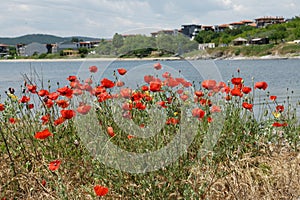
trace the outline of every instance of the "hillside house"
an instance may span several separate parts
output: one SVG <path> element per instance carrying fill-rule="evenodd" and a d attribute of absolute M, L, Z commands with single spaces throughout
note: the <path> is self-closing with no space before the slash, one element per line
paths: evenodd
<path fill-rule="evenodd" d="M 217 32 L 222 32 L 226 30 L 227 29 L 229 29 L 229 24 L 223 24 L 219 25 L 215 25 L 214 27 L 214 31 Z"/>
<path fill-rule="evenodd" d="M 247 39 L 239 37 L 237 38 L 232 41 L 232 42 L 234 46 L 245 45 L 247 43 Z"/>
<path fill-rule="evenodd" d="M 189 37 L 189 38 L 193 38 L 194 37 L 198 34 L 201 29 L 201 25 L 191 24 L 189 25 L 182 25 L 182 27 L 180 31 L 183 34 Z"/>
<path fill-rule="evenodd" d="M 69 50 L 77 50 L 79 45 L 77 44 L 79 43 L 68 41 L 67 42 L 63 42 L 59 43 L 57 47 L 57 51 L 60 52 L 60 51 L 68 49 Z"/>
<path fill-rule="evenodd" d="M 151 35 L 152 37 L 156 37 L 161 34 L 172 35 L 173 36 L 178 34 L 178 30 L 176 29 L 172 30 L 161 30 L 156 32 L 152 32 Z"/>
<path fill-rule="evenodd" d="M 48 49 L 47 49 L 45 44 L 42 44 L 34 42 L 27 45 L 21 44 L 19 44 L 17 46 L 17 51 L 20 56 L 31 56 L 35 54 L 39 55 L 48 52 Z"/>
<path fill-rule="evenodd" d="M 273 17 L 271 16 L 267 16 L 265 17 L 256 18 L 255 20 L 255 24 L 256 23 L 258 28 L 262 28 L 267 26 L 268 25 L 273 24 L 277 24 L 284 23 L 285 22 L 284 17 L 280 16 Z"/>
<path fill-rule="evenodd" d="M 9 46 L 5 44 L 0 44 L 0 57 L 4 57 L 4 56 L 8 55 L 9 51 Z"/>
<path fill-rule="evenodd" d="M 269 38 L 252 38 L 254 39 L 250 39 L 249 44 L 258 45 L 265 44 L 269 44 Z"/>
<path fill-rule="evenodd" d="M 239 22 L 233 22 L 229 24 L 230 29 L 241 28 L 239 27 L 245 26 L 245 23 L 241 21 Z"/>

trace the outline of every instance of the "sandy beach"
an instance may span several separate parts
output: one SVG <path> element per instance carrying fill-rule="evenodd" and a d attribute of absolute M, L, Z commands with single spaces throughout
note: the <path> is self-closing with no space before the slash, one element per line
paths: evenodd
<path fill-rule="evenodd" d="M 142 60 L 149 61 L 156 61 L 175 60 L 179 60 L 182 58 L 178 57 L 163 57 L 159 58 L 72 58 L 68 59 L 64 58 L 60 59 L 6 59 L 0 60 L 0 62 L 75 62 L 92 61 L 144 61 Z"/>

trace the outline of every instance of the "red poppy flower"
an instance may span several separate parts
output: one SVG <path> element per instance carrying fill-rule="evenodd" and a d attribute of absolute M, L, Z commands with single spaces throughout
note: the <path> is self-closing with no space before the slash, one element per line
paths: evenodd
<path fill-rule="evenodd" d="M 33 109 L 34 108 L 34 104 L 28 104 L 27 107 L 27 109 Z"/>
<path fill-rule="evenodd" d="M 227 86 L 226 83 L 221 81 L 221 82 L 218 83 L 217 86 L 220 90 L 221 89 Z"/>
<path fill-rule="evenodd" d="M 73 82 L 77 80 L 77 77 L 75 76 L 70 76 L 66 79 L 69 80 L 71 82 Z"/>
<path fill-rule="evenodd" d="M 231 79 L 232 84 L 237 85 L 241 85 L 243 83 L 243 79 L 239 77 L 235 77 Z"/>
<path fill-rule="evenodd" d="M 168 87 L 175 87 L 179 85 L 181 83 L 179 82 L 175 79 L 171 77 L 170 77 L 166 79 L 165 82 Z"/>
<path fill-rule="evenodd" d="M 128 98 L 130 98 L 132 94 L 132 90 L 129 88 L 122 88 L 120 91 L 120 95 L 124 98 L 130 99 Z"/>
<path fill-rule="evenodd" d="M 263 81 L 264 82 L 256 82 L 255 85 L 255 90 L 256 88 L 260 89 L 267 90 L 265 89 L 269 86 L 268 85 L 267 83 Z"/>
<path fill-rule="evenodd" d="M 183 89 L 179 89 L 175 92 L 179 93 L 177 94 L 181 94 L 185 91 Z"/>
<path fill-rule="evenodd" d="M 183 86 L 183 87 L 187 87 L 185 88 L 192 86 L 192 83 L 188 82 L 189 81 L 185 81 L 181 83 Z"/>
<path fill-rule="evenodd" d="M 44 102 L 47 107 L 50 108 L 54 105 L 54 102 L 50 99 L 46 98 L 45 100 L 44 98 Z"/>
<path fill-rule="evenodd" d="M 83 94 L 83 91 L 80 89 L 74 89 L 73 92 L 73 94 L 77 96 Z"/>
<path fill-rule="evenodd" d="M 243 108 L 244 108 L 248 110 L 252 111 L 253 106 L 254 105 L 246 102 L 243 102 L 242 104 Z"/>
<path fill-rule="evenodd" d="M 83 85 L 83 89 L 86 91 L 91 92 L 93 90 L 92 86 L 86 83 Z"/>
<path fill-rule="evenodd" d="M 156 70 L 160 70 L 162 67 L 162 65 L 160 63 L 156 63 L 155 65 L 154 63 L 154 67 Z"/>
<path fill-rule="evenodd" d="M 114 87 L 114 82 L 106 78 L 105 78 L 101 80 L 101 85 L 106 88 L 110 88 Z"/>
<path fill-rule="evenodd" d="M 138 101 L 142 100 L 145 95 L 143 93 L 139 92 L 134 92 L 131 97 L 131 100 L 136 101 Z"/>
<path fill-rule="evenodd" d="M 204 93 L 201 91 L 195 91 L 195 95 L 198 97 L 200 97 L 204 96 Z"/>
<path fill-rule="evenodd" d="M 91 107 L 90 105 L 81 105 L 77 108 L 77 112 L 78 112 L 83 115 L 85 115 L 90 111 Z"/>
<path fill-rule="evenodd" d="M 107 100 L 108 99 L 112 98 L 112 97 L 109 93 L 105 92 L 103 93 L 102 93 L 97 96 L 98 100 L 98 102 L 103 102 Z"/>
<path fill-rule="evenodd" d="M 49 164 L 49 170 L 53 171 L 58 170 L 59 166 L 60 166 L 61 162 L 60 160 L 54 160 L 56 161 L 51 161 Z"/>
<path fill-rule="evenodd" d="M 57 126 L 63 123 L 66 119 L 64 117 L 60 117 L 54 121 L 54 125 Z"/>
<path fill-rule="evenodd" d="M 179 96 L 181 97 L 180 98 L 184 101 L 185 101 L 190 97 L 188 95 L 184 94 Z"/>
<path fill-rule="evenodd" d="M 31 97 L 23 96 L 22 97 L 19 101 L 19 102 L 24 103 L 25 103 L 29 102 L 30 98 Z"/>
<path fill-rule="evenodd" d="M 120 68 L 118 69 L 117 70 L 120 75 L 122 75 L 126 74 L 127 70 L 123 68 Z"/>
<path fill-rule="evenodd" d="M 73 110 L 62 110 L 60 111 L 62 116 L 62 117 L 66 119 L 70 119 L 74 117 L 76 114 L 77 113 Z"/>
<path fill-rule="evenodd" d="M 48 94 L 47 97 L 52 100 L 56 100 L 59 96 L 59 94 L 55 92 Z"/>
<path fill-rule="evenodd" d="M 94 190 L 97 196 L 104 196 L 108 193 L 109 189 L 107 187 L 99 186 L 101 185 L 96 185 L 95 187 L 94 185 Z"/>
<path fill-rule="evenodd" d="M 285 127 L 289 125 L 285 122 L 283 123 L 275 122 L 271 125 L 274 127 L 280 127 L 284 126 Z"/>
<path fill-rule="evenodd" d="M 90 65 L 89 70 L 91 73 L 96 73 L 98 69 L 96 66 L 91 66 Z"/>
<path fill-rule="evenodd" d="M 91 85 L 93 82 L 94 81 L 90 78 L 88 78 L 83 82 L 89 85 Z"/>
<path fill-rule="evenodd" d="M 226 101 L 230 101 L 231 100 L 231 96 L 229 95 L 228 94 L 225 98 Z"/>
<path fill-rule="evenodd" d="M 133 107 L 131 103 L 128 103 L 126 102 L 122 104 L 122 109 L 128 111 L 128 110 L 132 110 L 132 106 Z"/>
<path fill-rule="evenodd" d="M 146 109 L 146 105 L 139 101 L 137 102 L 135 102 L 134 107 L 140 110 L 145 110 Z"/>
<path fill-rule="evenodd" d="M 107 128 L 107 133 L 111 136 L 109 137 L 114 137 L 115 135 L 113 128 L 110 126 L 108 127 Z"/>
<path fill-rule="evenodd" d="M 246 94 L 250 93 L 252 89 L 249 87 L 243 87 L 242 90 L 243 93 Z"/>
<path fill-rule="evenodd" d="M 276 111 L 281 112 L 285 111 L 284 110 L 284 106 L 282 105 L 277 105 L 276 107 Z"/>
<path fill-rule="evenodd" d="M 204 117 L 205 113 L 206 112 L 199 108 L 194 108 L 192 111 L 192 116 L 194 117 L 198 117 L 196 118 L 202 119 Z"/>
<path fill-rule="evenodd" d="M 206 89 L 211 90 L 215 87 L 216 87 L 217 82 L 214 80 L 204 80 L 201 85 L 202 85 L 202 87 Z"/>
<path fill-rule="evenodd" d="M 142 91 L 148 91 L 149 89 L 149 87 L 145 85 L 141 87 Z"/>
<path fill-rule="evenodd" d="M 161 82 L 156 81 L 152 81 L 151 83 L 150 81 L 150 91 L 155 92 L 157 92 L 161 90 L 161 86 L 162 86 Z"/>
<path fill-rule="evenodd" d="M 39 96 L 43 97 L 49 94 L 48 90 L 40 90 L 38 93 Z"/>
<path fill-rule="evenodd" d="M 46 184 L 46 180 L 44 178 L 41 182 L 42 186 L 44 186 L 45 188 Z"/>
<path fill-rule="evenodd" d="M 171 77 L 171 74 L 168 72 L 164 72 L 162 75 L 163 78 L 167 78 Z"/>
<path fill-rule="evenodd" d="M 71 84 L 69 84 L 71 88 L 80 88 L 81 84 L 79 80 L 75 80 L 75 81 L 69 83 Z"/>
<path fill-rule="evenodd" d="M 206 99 L 203 98 L 199 99 L 199 103 L 203 106 L 210 106 L 208 107 L 212 106 L 212 103 L 210 99 Z"/>
<path fill-rule="evenodd" d="M 172 117 L 172 118 L 167 119 L 166 124 L 168 125 L 173 124 L 171 125 L 175 125 L 179 123 L 179 120 L 175 118 Z"/>
<path fill-rule="evenodd" d="M 65 87 L 57 89 L 57 93 L 58 91 L 60 95 L 65 96 L 68 98 L 72 98 L 73 90 L 66 86 Z"/>
<path fill-rule="evenodd" d="M 134 138 L 136 136 L 130 135 L 128 135 L 127 138 L 130 139 Z"/>
<path fill-rule="evenodd" d="M 63 108 L 67 108 L 69 106 L 69 102 L 65 100 L 57 100 L 56 103 L 59 107 Z"/>
<path fill-rule="evenodd" d="M 215 105 L 213 105 L 210 110 L 212 113 L 219 112 L 221 112 L 221 108 L 219 106 Z"/>
<path fill-rule="evenodd" d="M 47 124 L 48 123 L 50 119 L 50 115 L 48 114 L 41 117 L 41 119 L 43 124 Z"/>
<path fill-rule="evenodd" d="M 121 87 L 125 85 L 126 84 L 122 81 L 117 81 L 116 84 L 117 87 Z"/>
<path fill-rule="evenodd" d="M 243 95 L 243 94 L 240 89 L 236 88 L 235 88 L 231 90 L 231 95 L 233 96 L 237 96 L 242 97 Z"/>
<path fill-rule="evenodd" d="M 149 84 L 150 82 L 154 80 L 154 77 L 150 75 L 146 75 L 145 77 L 144 75 L 144 81 Z"/>
<path fill-rule="evenodd" d="M 18 121 L 14 118 L 9 118 L 9 122 L 12 124 L 14 124 Z"/>
<path fill-rule="evenodd" d="M 37 139 L 45 139 L 49 137 L 49 136 L 53 136 L 53 134 L 47 129 L 44 130 L 40 132 L 36 132 L 34 137 Z"/>
<path fill-rule="evenodd" d="M 96 96 L 100 95 L 102 93 L 106 92 L 106 91 L 105 87 L 101 86 L 98 86 L 92 90 L 92 94 L 94 94 Z"/>
<path fill-rule="evenodd" d="M 276 101 L 277 97 L 278 96 L 270 96 L 270 100 L 275 101 Z"/>
<path fill-rule="evenodd" d="M 211 117 L 207 117 L 207 122 L 209 123 L 213 122 L 213 118 Z"/>
<path fill-rule="evenodd" d="M 36 93 L 37 86 L 35 85 L 26 85 L 26 86 L 29 92 L 30 91 L 32 93 Z"/>
<path fill-rule="evenodd" d="M 156 103 L 158 105 L 164 108 L 167 108 L 166 104 L 165 106 L 165 101 L 160 101 Z"/>
<path fill-rule="evenodd" d="M 5 105 L 4 104 L 0 104 L 0 111 L 4 111 L 5 109 Z"/>
<path fill-rule="evenodd" d="M 221 89 L 221 92 L 228 94 L 229 94 L 230 90 L 231 90 L 230 87 L 226 86 L 225 87 Z"/>

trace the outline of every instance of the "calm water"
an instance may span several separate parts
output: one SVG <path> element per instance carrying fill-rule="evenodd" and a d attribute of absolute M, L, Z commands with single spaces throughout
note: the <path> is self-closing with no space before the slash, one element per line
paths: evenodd
<path fill-rule="evenodd" d="M 240 76 L 244 78 L 246 85 L 252 85 L 252 77 L 256 81 L 266 81 L 269 85 L 268 90 L 271 95 L 276 95 L 283 100 L 287 93 L 287 88 L 289 88 L 289 92 L 293 91 L 294 100 L 297 101 L 300 99 L 300 59 L 279 60 L 229 60 L 207 61 L 200 60 L 194 61 L 160 61 L 166 71 L 170 69 L 177 72 L 181 71 L 180 75 L 197 84 L 204 79 L 209 78 L 226 81 L 230 80 L 233 75 L 237 76 L 237 69 L 240 69 Z M 18 94 L 24 79 L 23 75 L 25 74 L 38 85 L 47 85 L 50 79 L 53 90 L 57 87 L 56 83 L 59 82 L 61 87 L 67 84 L 66 78 L 70 75 L 79 75 L 83 79 L 89 76 L 88 67 L 95 64 L 99 69 L 98 74 L 103 74 L 98 78 L 105 77 L 112 78 L 113 71 L 121 67 L 126 68 L 131 76 L 128 75 L 127 79 L 131 80 L 142 76 L 143 73 L 150 73 L 149 69 L 153 70 L 153 64 L 158 61 L 87 61 L 83 62 L 79 61 L 72 61 L 64 62 L 0 62 L 0 94 L 4 96 L 4 91 L 11 87 L 15 88 Z"/>

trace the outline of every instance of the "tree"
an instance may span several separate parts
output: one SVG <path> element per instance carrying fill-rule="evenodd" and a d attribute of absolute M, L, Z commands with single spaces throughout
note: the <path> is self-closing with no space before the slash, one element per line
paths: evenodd
<path fill-rule="evenodd" d="M 79 42 L 79 39 L 76 37 L 72 37 L 71 42 Z"/>
<path fill-rule="evenodd" d="M 10 46 L 9 49 L 9 55 L 13 57 L 16 57 L 17 56 L 17 52 L 16 47 L 14 47 Z"/>
<path fill-rule="evenodd" d="M 164 34 L 159 34 L 156 39 L 157 48 L 160 50 L 164 50 L 175 53 L 176 51 L 177 53 L 178 47 L 175 41 L 175 37 L 170 35 Z"/>
<path fill-rule="evenodd" d="M 79 53 L 79 54 L 84 55 L 88 54 L 89 50 L 88 49 L 83 47 L 84 48 L 80 48 L 78 49 Z"/>
<path fill-rule="evenodd" d="M 124 41 L 123 40 L 123 36 L 117 33 L 115 33 L 115 35 L 113 37 L 112 43 L 115 48 L 118 49 L 123 46 Z"/>
<path fill-rule="evenodd" d="M 278 42 L 278 40 L 282 40 L 281 41 L 285 38 L 286 34 L 286 30 L 287 30 L 285 26 L 281 25 L 276 25 L 278 26 L 273 26 L 275 27 L 272 31 L 272 32 L 269 37 L 270 39 L 275 41 L 276 45 Z"/>

